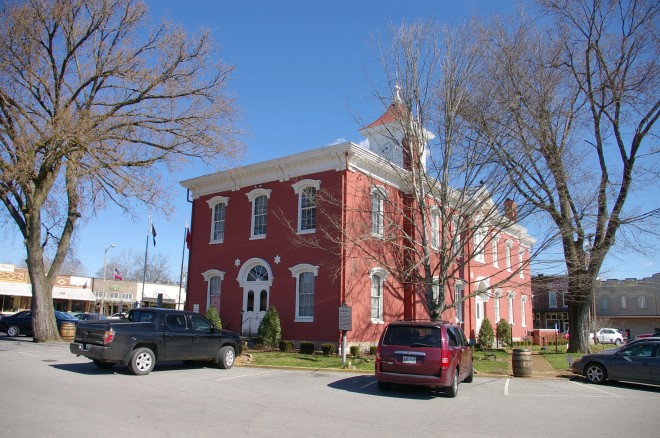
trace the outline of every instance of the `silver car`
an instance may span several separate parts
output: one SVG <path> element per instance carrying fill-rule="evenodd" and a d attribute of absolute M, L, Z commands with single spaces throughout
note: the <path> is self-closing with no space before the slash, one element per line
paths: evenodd
<path fill-rule="evenodd" d="M 635 341 L 617 349 L 605 350 L 600 353 L 583 355 L 572 363 L 571 368 L 573 373 L 584 376 L 592 383 L 603 383 L 607 380 L 612 381 L 625 381 L 660 385 L 660 338 L 653 337 Z"/>

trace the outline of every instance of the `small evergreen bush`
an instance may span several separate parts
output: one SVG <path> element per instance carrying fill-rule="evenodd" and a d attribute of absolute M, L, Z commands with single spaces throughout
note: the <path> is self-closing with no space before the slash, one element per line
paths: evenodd
<path fill-rule="evenodd" d="M 336 349 L 335 344 L 325 343 L 321 345 L 322 352 L 324 355 L 329 356 L 335 353 Z"/>
<path fill-rule="evenodd" d="M 481 346 L 489 348 L 492 347 L 493 342 L 494 338 L 494 333 L 491 322 L 486 317 L 483 321 L 479 330 L 478 337 L 478 341 Z"/>
<path fill-rule="evenodd" d="M 279 316 L 274 306 L 271 306 L 266 312 L 258 331 L 259 343 L 265 346 L 277 348 L 281 339 L 281 328 Z"/>
<path fill-rule="evenodd" d="M 369 354 L 373 356 L 375 356 L 377 352 L 377 346 L 370 346 L 369 350 Z"/>
<path fill-rule="evenodd" d="M 499 342 L 504 346 L 511 346 L 511 328 L 509 324 L 505 319 L 501 319 L 497 325 L 497 337 Z"/>
<path fill-rule="evenodd" d="M 315 345 L 313 342 L 305 341 L 301 341 L 300 344 L 300 353 L 305 354 L 314 354 L 315 350 Z"/>
<path fill-rule="evenodd" d="M 282 352 L 293 352 L 295 349 L 294 343 L 291 341 L 280 341 L 279 344 L 279 350 Z"/>
<path fill-rule="evenodd" d="M 214 306 L 210 306 L 207 310 L 205 315 L 206 317 L 216 329 L 222 329 L 222 327 L 221 318 L 220 318 L 216 308 Z"/>
<path fill-rule="evenodd" d="M 352 356 L 356 357 L 360 356 L 360 347 L 358 346 L 351 346 L 350 348 L 350 352 Z"/>

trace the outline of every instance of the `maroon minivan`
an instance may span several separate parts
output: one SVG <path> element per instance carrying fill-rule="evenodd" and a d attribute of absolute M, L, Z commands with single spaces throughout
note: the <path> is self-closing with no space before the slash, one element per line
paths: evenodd
<path fill-rule="evenodd" d="M 380 390 L 389 390 L 393 384 L 425 386 L 443 391 L 449 397 L 456 397 L 458 389 L 458 383 L 462 381 L 469 383 L 473 381 L 473 365 L 472 351 L 462 330 L 459 326 L 443 321 L 398 321 L 389 324 L 385 329 L 378 344 L 375 366 L 375 375 Z"/>

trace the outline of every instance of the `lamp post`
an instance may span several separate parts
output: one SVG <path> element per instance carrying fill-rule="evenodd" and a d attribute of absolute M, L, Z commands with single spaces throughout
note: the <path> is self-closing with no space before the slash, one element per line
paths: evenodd
<path fill-rule="evenodd" d="M 103 314 L 104 310 L 104 302 L 106 291 L 106 279 L 107 257 L 107 253 L 110 249 L 115 247 L 117 245 L 113 244 L 112 243 L 109 247 L 105 248 L 104 253 L 104 260 L 103 279 L 103 283 L 101 296 L 102 296 L 100 309 L 99 310 L 99 315 Z"/>

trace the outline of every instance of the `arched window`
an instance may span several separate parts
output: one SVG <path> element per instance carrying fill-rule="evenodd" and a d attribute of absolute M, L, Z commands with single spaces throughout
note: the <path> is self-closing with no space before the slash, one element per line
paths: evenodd
<path fill-rule="evenodd" d="M 254 311 L 254 291 L 250 290 L 248 293 L 247 299 L 247 303 L 246 310 L 249 312 Z"/>
<path fill-rule="evenodd" d="M 252 268 L 249 272 L 247 277 L 247 281 L 268 281 L 269 277 L 268 276 L 268 272 L 265 267 L 261 266 L 262 265 L 257 265 Z"/>
<path fill-rule="evenodd" d="M 507 240 L 506 244 L 505 245 L 505 255 L 506 267 L 507 271 L 511 272 L 512 266 L 511 256 L 511 252 L 513 244 L 511 241 Z"/>
<path fill-rule="evenodd" d="M 265 289 L 260 292 L 260 311 L 266 311 L 268 308 L 268 293 Z"/>
<path fill-rule="evenodd" d="M 499 235 L 498 237 L 497 235 L 493 237 L 492 244 L 492 259 L 493 267 L 499 267 L 498 252 Z"/>
<path fill-rule="evenodd" d="M 315 278 L 318 273 L 318 266 L 306 264 L 302 264 L 289 268 L 296 281 L 296 309 L 295 322 L 313 322 L 314 315 Z"/>
<path fill-rule="evenodd" d="M 521 299 L 521 323 L 522 327 L 526 327 L 526 306 L 527 296 L 522 296 Z"/>
<path fill-rule="evenodd" d="M 320 182 L 319 180 L 304 179 L 292 185 L 295 193 L 298 194 L 299 199 L 298 204 L 298 232 L 303 234 L 314 232 L 316 228 L 317 198 L 317 191 L 319 190 Z"/>
<path fill-rule="evenodd" d="M 501 291 L 497 290 L 496 289 L 494 296 L 494 300 L 495 320 L 495 324 L 499 323 L 499 322 L 501 318 L 500 309 L 500 305 Z"/>
<path fill-rule="evenodd" d="M 268 200 L 270 198 L 271 190 L 260 188 L 253 190 L 246 194 L 249 200 L 252 204 L 251 233 L 251 239 L 261 239 L 266 237 L 266 233 Z"/>
<path fill-rule="evenodd" d="M 456 313 L 456 319 L 459 324 L 463 322 L 463 289 L 464 287 L 462 283 L 457 282 L 454 287 L 454 298 Z"/>
<path fill-rule="evenodd" d="M 381 268 L 376 268 L 371 270 L 370 274 L 371 276 L 371 322 L 382 324 L 383 322 L 383 302 L 384 282 L 387 275 L 386 271 Z"/>
<path fill-rule="evenodd" d="M 515 322 L 514 319 L 514 304 L 515 293 L 513 292 L 509 292 L 507 296 L 508 300 L 508 318 L 509 324 L 513 326 Z"/>
<path fill-rule="evenodd" d="M 225 225 L 226 217 L 226 209 L 230 198 L 221 196 L 215 196 L 207 201 L 208 204 L 212 212 L 211 229 L 211 234 L 210 243 L 222 243 L 224 240 Z"/>
<path fill-rule="evenodd" d="M 440 212 L 438 208 L 433 208 L 430 215 L 431 227 L 431 244 L 432 248 L 437 249 L 440 247 Z"/>
<path fill-rule="evenodd" d="M 487 236 L 487 227 L 483 223 L 483 218 L 478 216 L 475 222 L 477 228 L 474 232 L 474 246 L 475 250 L 474 259 L 475 261 L 483 263 L 485 262 L 485 247 Z"/>
<path fill-rule="evenodd" d="M 207 299 L 206 305 L 207 310 L 210 306 L 214 306 L 220 315 L 221 293 L 221 283 L 224 278 L 225 272 L 214 269 L 203 272 L 202 274 L 204 278 L 207 283 Z"/>
<path fill-rule="evenodd" d="M 380 186 L 374 186 L 371 190 L 371 202 L 372 206 L 371 210 L 372 220 L 372 235 L 379 237 L 383 237 L 384 233 L 385 218 L 384 211 L 384 204 L 386 197 L 386 192 L 384 188 Z"/>

